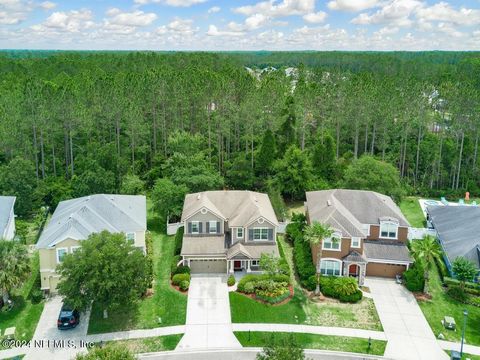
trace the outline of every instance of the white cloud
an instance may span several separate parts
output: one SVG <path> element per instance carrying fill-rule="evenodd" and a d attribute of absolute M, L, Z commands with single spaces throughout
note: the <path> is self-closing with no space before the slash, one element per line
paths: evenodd
<path fill-rule="evenodd" d="M 450 22 L 454 23 L 458 25 L 476 25 L 480 24 L 480 10 L 476 9 L 468 9 L 463 7 L 458 10 L 453 9 L 451 5 L 445 2 L 440 2 L 429 7 L 421 8 L 416 12 L 416 17 L 424 21 L 443 21 Z"/>
<path fill-rule="evenodd" d="M 314 12 L 315 6 L 315 0 L 284 0 L 280 2 L 273 0 L 256 3 L 258 4 L 238 7 L 233 9 L 234 12 L 248 16 L 250 16 L 259 13 L 273 18 L 278 17 L 282 17 L 294 15 L 303 15 Z"/>
<path fill-rule="evenodd" d="M 393 0 L 386 4 L 380 9 L 373 14 L 363 13 L 360 14 L 351 21 L 352 23 L 361 25 L 380 24 L 388 23 L 392 26 L 409 26 L 413 23 L 410 17 L 414 12 L 417 9 L 423 6 L 423 3 L 417 0 Z"/>
<path fill-rule="evenodd" d="M 398 33 L 399 29 L 398 27 L 384 27 L 374 33 L 374 35 L 381 36 L 388 35 L 392 35 Z"/>
<path fill-rule="evenodd" d="M 242 36 L 246 33 L 245 32 L 241 31 L 224 31 L 218 30 L 218 28 L 214 25 L 209 25 L 208 31 L 205 33 L 209 36 L 233 36 L 235 37 Z"/>
<path fill-rule="evenodd" d="M 210 10 L 209 8 L 207 12 L 210 14 L 219 12 L 221 9 L 221 8 L 217 6 L 214 6 L 210 8 Z"/>
<path fill-rule="evenodd" d="M 93 16 L 91 11 L 87 9 L 83 9 L 79 10 L 74 10 L 66 12 L 53 12 L 43 23 L 31 26 L 31 29 L 39 33 L 63 32 L 78 33 L 87 29 L 91 29 L 95 25 L 92 20 Z"/>
<path fill-rule="evenodd" d="M 141 5 L 145 5 L 151 3 L 164 4 L 169 6 L 178 7 L 190 7 L 190 6 L 206 2 L 208 0 L 134 0 L 135 3 Z"/>
<path fill-rule="evenodd" d="M 17 0 L 0 0 L 0 25 L 13 25 L 18 24 L 22 22 L 26 19 L 28 15 L 33 9 L 33 5 L 31 1 Z"/>
<path fill-rule="evenodd" d="M 328 2 L 328 8 L 332 10 L 357 12 L 364 10 L 375 7 L 381 2 L 378 0 L 334 0 Z"/>
<path fill-rule="evenodd" d="M 320 23 L 324 21 L 327 17 L 327 13 L 322 11 L 321 11 L 314 13 L 310 13 L 303 16 L 303 19 L 308 22 L 311 23 Z"/>
<path fill-rule="evenodd" d="M 110 8 L 106 13 L 108 20 L 106 20 L 109 24 L 132 27 L 140 27 L 147 26 L 157 19 L 157 15 L 154 13 L 146 13 L 142 11 L 138 10 L 131 12 L 123 12 L 117 8 Z"/>
<path fill-rule="evenodd" d="M 41 3 L 40 2 L 40 7 L 44 9 L 45 10 L 50 10 L 56 7 L 57 5 L 57 4 L 50 1 L 45 1 Z"/>

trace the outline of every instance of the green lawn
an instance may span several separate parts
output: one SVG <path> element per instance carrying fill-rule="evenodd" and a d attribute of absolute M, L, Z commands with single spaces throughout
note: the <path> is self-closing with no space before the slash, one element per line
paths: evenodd
<path fill-rule="evenodd" d="M 299 333 L 293 333 L 245 332 L 234 332 L 243 347 L 262 347 L 271 342 L 272 340 L 276 342 L 282 342 L 292 336 L 299 345 L 304 349 L 316 349 L 336 351 L 340 351 L 378 355 L 383 355 L 386 347 L 386 341 L 375 340 L 371 340 L 371 346 L 369 350 L 368 345 L 368 339 L 311 334 Z"/>
<path fill-rule="evenodd" d="M 467 344 L 476 345 L 480 345 L 480 333 L 478 329 L 480 329 L 480 307 L 462 304 L 450 298 L 443 290 L 439 276 L 435 268 L 430 273 L 430 280 L 429 284 L 432 301 L 420 301 L 419 304 L 436 337 L 440 333 L 444 334 L 446 340 L 451 341 L 460 341 L 461 337 L 461 329 L 463 322 L 463 310 L 467 309 L 469 314 L 466 329 L 466 340 Z M 441 323 L 442 318 L 447 315 L 454 317 L 457 324 L 457 331 L 448 330 L 443 327 Z"/>
<path fill-rule="evenodd" d="M 186 318 L 186 312 L 187 296 L 182 294 L 170 287 L 170 266 L 174 250 L 174 244 L 173 237 L 162 234 L 159 229 L 160 221 L 149 207 L 148 216 L 148 227 L 152 234 L 153 240 L 154 258 L 155 278 L 154 295 L 142 300 L 136 305 L 131 308 L 127 308 L 109 312 L 109 319 L 103 319 L 103 309 L 93 305 L 89 326 L 88 333 L 91 334 L 120 331 L 124 330 L 148 328 L 185 324 Z"/>
<path fill-rule="evenodd" d="M 132 339 L 107 342 L 117 345 L 128 348 L 132 352 L 136 354 L 141 353 L 156 352 L 163 351 L 167 351 L 174 350 L 179 342 L 183 336 L 183 334 L 177 334 L 175 335 L 170 335 L 157 337 L 153 337 L 137 339 Z"/>
<path fill-rule="evenodd" d="M 288 211 L 288 218 L 291 218 L 293 212 L 294 213 L 305 213 L 304 202 L 305 201 L 293 201 L 291 202 L 287 202 L 286 204 Z"/>
<path fill-rule="evenodd" d="M 425 227 L 425 218 L 418 201 L 418 197 L 404 197 L 399 206 L 402 212 L 409 222 L 412 227 L 420 228 Z"/>
<path fill-rule="evenodd" d="M 14 302 L 14 308 L 10 311 L 0 311 L 0 328 L 2 335 L 7 327 L 16 327 L 16 338 L 20 340 L 27 340 L 32 338 L 37 324 L 43 309 L 44 303 L 42 302 L 35 304 L 31 302 L 29 295 L 35 286 L 39 286 L 38 281 L 39 280 L 38 276 L 32 276 L 24 283 L 22 287 L 13 291 L 12 295 L 12 299 Z M 31 269 L 31 273 L 35 275 L 39 274 L 39 261 L 38 254 L 36 251 L 32 258 Z M 2 349 L 1 344 L 0 349 Z"/>
<path fill-rule="evenodd" d="M 295 295 L 288 303 L 278 306 L 274 306 L 257 302 L 239 293 L 233 292 L 229 293 L 232 321 L 238 323 L 278 323 L 301 324 L 344 327 L 377 330 L 381 331 L 382 327 L 372 299 L 365 298 L 356 304 L 341 303 L 335 300 L 328 299 L 320 303 L 316 303 L 309 300 L 297 283 L 295 279 L 293 279 L 295 287 Z M 292 256 L 292 247 L 280 236 L 278 240 L 281 244 L 288 262 L 291 267 L 293 263 Z"/>

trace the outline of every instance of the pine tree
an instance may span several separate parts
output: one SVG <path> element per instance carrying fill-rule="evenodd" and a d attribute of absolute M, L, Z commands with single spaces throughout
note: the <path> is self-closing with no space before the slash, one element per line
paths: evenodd
<path fill-rule="evenodd" d="M 269 175 L 271 171 L 273 162 L 275 160 L 276 148 L 275 139 L 272 131 L 269 129 L 265 131 L 259 153 L 256 158 L 256 171 L 258 175 L 262 176 Z"/>

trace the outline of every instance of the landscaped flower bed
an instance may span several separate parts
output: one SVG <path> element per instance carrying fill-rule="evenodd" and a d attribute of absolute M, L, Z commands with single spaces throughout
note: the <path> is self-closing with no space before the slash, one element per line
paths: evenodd
<path fill-rule="evenodd" d="M 172 278 L 172 286 L 176 289 L 182 292 L 187 292 L 190 284 L 190 280 L 191 278 L 190 273 L 181 273 L 179 274 L 175 274 Z"/>
<path fill-rule="evenodd" d="M 277 304 L 284 303 L 293 296 L 293 289 L 291 286 L 289 277 L 286 275 L 276 274 L 278 275 L 261 274 L 263 275 L 247 275 L 238 282 L 237 291 L 246 295 L 256 300 L 270 304 Z"/>

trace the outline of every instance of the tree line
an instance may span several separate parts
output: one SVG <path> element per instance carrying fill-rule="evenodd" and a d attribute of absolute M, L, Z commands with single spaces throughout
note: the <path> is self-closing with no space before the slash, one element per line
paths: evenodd
<path fill-rule="evenodd" d="M 18 195 L 17 214 L 26 216 L 43 204 L 54 208 L 61 199 L 101 192 L 137 193 L 152 189 L 163 215 L 178 217 L 184 193 L 212 189 L 256 189 L 270 193 L 278 214 L 282 218 L 282 199 L 295 200 L 304 198 L 304 191 L 338 186 L 379 189 L 397 198 L 406 193 L 420 193 L 434 196 L 480 192 L 478 167 L 480 62 L 478 53 L 287 53 L 244 53 L 54 52 L 50 53 L 19 55 L 4 52 L 0 59 L 0 194 Z"/>

